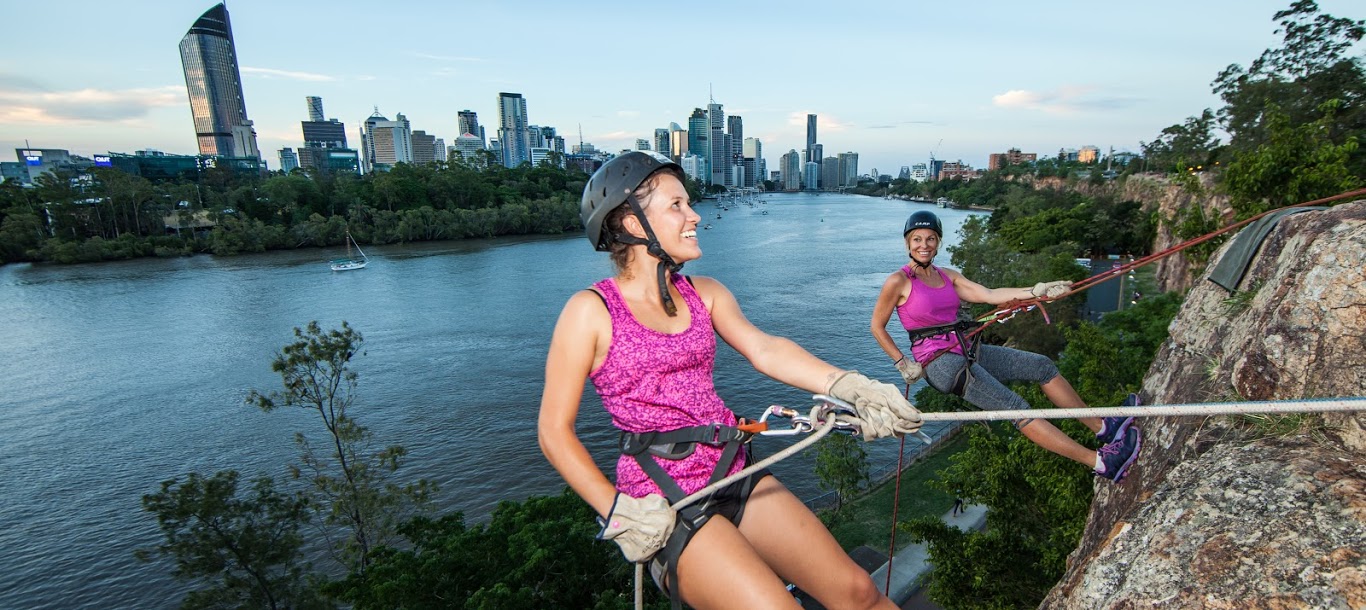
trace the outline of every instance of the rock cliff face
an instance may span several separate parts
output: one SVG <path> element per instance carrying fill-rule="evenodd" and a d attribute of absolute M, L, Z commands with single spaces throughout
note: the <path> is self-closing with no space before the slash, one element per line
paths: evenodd
<path fill-rule="evenodd" d="M 1366 609 L 1366 412 L 1286 417 L 1278 423 L 1295 431 L 1268 433 L 1249 417 L 1140 419 L 1146 444 L 1130 477 L 1120 486 L 1099 482 L 1082 543 L 1069 559 L 1068 572 L 1041 605 L 1046 608 Z M 1234 299 L 1213 283 L 1198 279 L 1145 380 L 1142 396 L 1148 404 L 1366 396 L 1366 200 L 1323 211 L 1300 213 L 1283 219 L 1261 246 Z"/>
<path fill-rule="evenodd" d="M 1149 175 L 1133 175 L 1116 182 L 1110 182 L 1094 185 L 1084 181 L 1070 183 L 1060 178 L 1048 178 L 1029 180 L 1036 188 L 1068 189 L 1087 194 L 1110 194 L 1125 200 L 1141 202 L 1145 209 L 1155 211 L 1164 219 L 1173 219 L 1182 211 L 1193 206 L 1201 206 L 1208 216 L 1219 220 L 1219 227 L 1233 222 L 1234 213 L 1226 195 L 1213 194 L 1213 176 L 1209 174 L 1197 175 L 1199 189 L 1186 188 L 1170 182 L 1164 177 Z M 1184 290 L 1191 287 L 1197 279 L 1189 259 L 1182 252 L 1154 263 L 1159 289 L 1163 291 Z M 1154 251 L 1162 250 L 1183 241 L 1172 234 L 1170 225 L 1164 222 L 1160 224 L 1154 242 Z"/>

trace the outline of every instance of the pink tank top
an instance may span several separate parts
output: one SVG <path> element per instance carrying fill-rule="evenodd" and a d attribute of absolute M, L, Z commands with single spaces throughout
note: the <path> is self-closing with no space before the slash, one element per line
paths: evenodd
<path fill-rule="evenodd" d="M 948 276 L 942 270 L 936 269 L 944 283 L 941 287 L 930 287 L 916 277 L 910 265 L 906 265 L 900 270 L 912 281 L 912 288 L 906 302 L 897 308 L 897 313 L 904 328 L 908 330 L 948 324 L 957 321 L 959 308 L 961 303 Z M 924 366 L 939 352 L 946 349 L 950 353 L 963 354 L 962 348 L 951 333 L 942 336 L 930 337 L 912 345 L 912 357 Z"/>
<path fill-rule="evenodd" d="M 738 419 L 715 392 L 713 377 L 716 341 L 709 312 L 691 284 L 677 274 L 672 274 L 672 282 L 683 298 L 691 317 L 691 325 L 678 334 L 661 333 L 639 323 L 631 313 L 612 278 L 605 279 L 593 285 L 606 301 L 612 324 L 611 342 L 603 365 L 589 377 L 616 427 L 627 432 L 667 431 L 687 427 L 717 423 L 734 427 Z M 655 459 L 686 493 L 691 494 L 706 485 L 721 455 L 721 448 L 699 443 L 691 455 L 681 460 Z M 642 470 L 633 457 L 622 455 L 617 462 L 616 487 L 621 492 L 636 498 L 653 493 L 663 495 L 658 487 Z M 727 474 L 741 470 L 745 464 L 742 451 Z"/>

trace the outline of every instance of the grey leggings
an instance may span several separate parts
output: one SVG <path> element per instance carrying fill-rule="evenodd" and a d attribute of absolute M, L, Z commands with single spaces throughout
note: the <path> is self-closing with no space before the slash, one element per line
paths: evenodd
<path fill-rule="evenodd" d="M 1027 409 L 1031 406 L 1020 396 L 1002 383 L 1010 381 L 1030 381 L 1041 384 L 1049 382 L 1059 374 L 1058 370 L 1052 360 L 1042 355 L 1000 346 L 980 345 L 977 361 L 971 368 L 971 377 L 964 388 L 963 399 L 983 410 Z M 937 390 L 947 393 L 951 391 L 956 376 L 966 362 L 963 355 L 952 353 L 944 353 L 925 367 L 925 375 L 928 383 Z M 1025 420 L 1017 423 L 1017 427 L 1022 427 L 1032 420 Z"/>

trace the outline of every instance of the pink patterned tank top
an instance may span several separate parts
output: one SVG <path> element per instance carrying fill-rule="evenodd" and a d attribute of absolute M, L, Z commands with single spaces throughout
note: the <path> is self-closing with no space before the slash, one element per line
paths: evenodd
<path fill-rule="evenodd" d="M 957 321 L 960 300 L 948 276 L 942 270 L 936 269 L 944 283 L 941 287 L 934 288 L 927 285 L 915 276 L 910 264 L 900 269 L 912 281 L 912 288 L 906 302 L 897 307 L 897 313 L 904 328 L 909 330 L 953 323 Z M 949 353 L 963 354 L 962 348 L 952 334 L 926 338 L 912 345 L 912 356 L 920 365 L 925 365 L 938 353 L 946 348 Z"/>
<path fill-rule="evenodd" d="M 661 333 L 639 323 L 631 313 L 612 278 L 601 280 L 593 286 L 603 297 L 611 318 L 611 341 L 604 363 L 589 378 L 617 428 L 630 433 L 671 430 L 714 423 L 735 426 L 738 419 L 715 392 L 713 377 L 716 342 L 710 314 L 691 284 L 678 274 L 672 274 L 672 280 L 691 316 L 691 325 L 678 334 Z M 706 485 L 721 455 L 721 448 L 698 443 L 692 454 L 681 460 L 664 460 L 652 456 L 688 495 Z M 617 463 L 616 486 L 619 491 L 633 497 L 662 492 L 631 456 L 621 455 Z M 727 474 L 736 472 L 745 466 L 743 451 Z"/>

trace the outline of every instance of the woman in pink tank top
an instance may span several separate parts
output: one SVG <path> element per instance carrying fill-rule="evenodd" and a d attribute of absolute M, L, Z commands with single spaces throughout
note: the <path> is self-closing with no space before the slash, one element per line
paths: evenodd
<path fill-rule="evenodd" d="M 625 456 L 632 441 L 703 428 L 732 432 L 738 419 L 715 392 L 712 376 L 717 336 L 740 353 L 762 374 L 806 391 L 840 396 L 846 383 L 888 390 L 891 397 L 865 404 L 859 409 L 885 409 L 909 420 L 919 417 L 895 388 L 839 369 L 816 358 L 790 340 L 766 334 L 747 321 L 731 292 L 714 278 L 680 276 L 681 265 L 702 256 L 696 231 L 700 217 L 692 210 L 679 165 L 652 153 L 628 152 L 611 160 L 594 174 L 585 189 L 581 218 L 596 249 L 609 251 L 617 273 L 572 296 L 561 313 L 549 349 L 538 428 L 541 450 L 570 486 L 604 518 L 602 537 L 618 543 L 629 561 L 651 562 L 652 572 L 677 605 L 680 599 L 697 608 L 798 607 L 784 583 L 792 582 L 830 607 L 896 608 L 848 556 L 811 511 L 765 470 L 724 488 L 697 509 L 674 512 L 668 504 L 745 465 L 744 455 L 723 443 L 691 442 L 675 456 L 655 452 L 666 445 L 645 440 L 649 450 Z M 600 470 L 574 430 L 584 387 L 591 380 L 615 426 L 624 432 L 623 454 L 617 463 L 615 484 Z"/>
<path fill-rule="evenodd" d="M 933 263 L 942 239 L 942 225 L 934 213 L 920 210 L 909 217 L 902 234 L 912 263 L 891 274 L 885 281 L 872 314 L 871 331 L 880 346 L 892 360 L 909 386 L 923 376 L 935 390 L 956 394 L 982 410 L 1027 409 L 1030 405 L 1002 382 L 1027 381 L 1038 383 L 1053 405 L 1073 409 L 1087 406 L 1048 357 L 1002 346 L 980 345 L 965 352 L 963 333 L 949 330 L 939 334 L 929 328 L 955 324 L 963 301 L 1000 305 L 1015 300 L 1056 297 L 1064 293 L 1071 282 L 1042 282 L 1031 288 L 987 288 L 968 279 L 957 271 L 938 268 Z M 1096 451 L 1082 446 L 1045 419 L 1024 419 L 1016 422 L 1017 429 L 1039 446 L 1092 468 L 1097 475 L 1118 482 L 1126 475 L 1141 449 L 1141 432 L 1131 418 L 1107 417 L 1102 419 L 1088 418 L 1077 420 L 1092 430 L 1103 445 Z M 905 328 L 915 338 L 908 357 L 885 329 L 894 310 Z"/>

